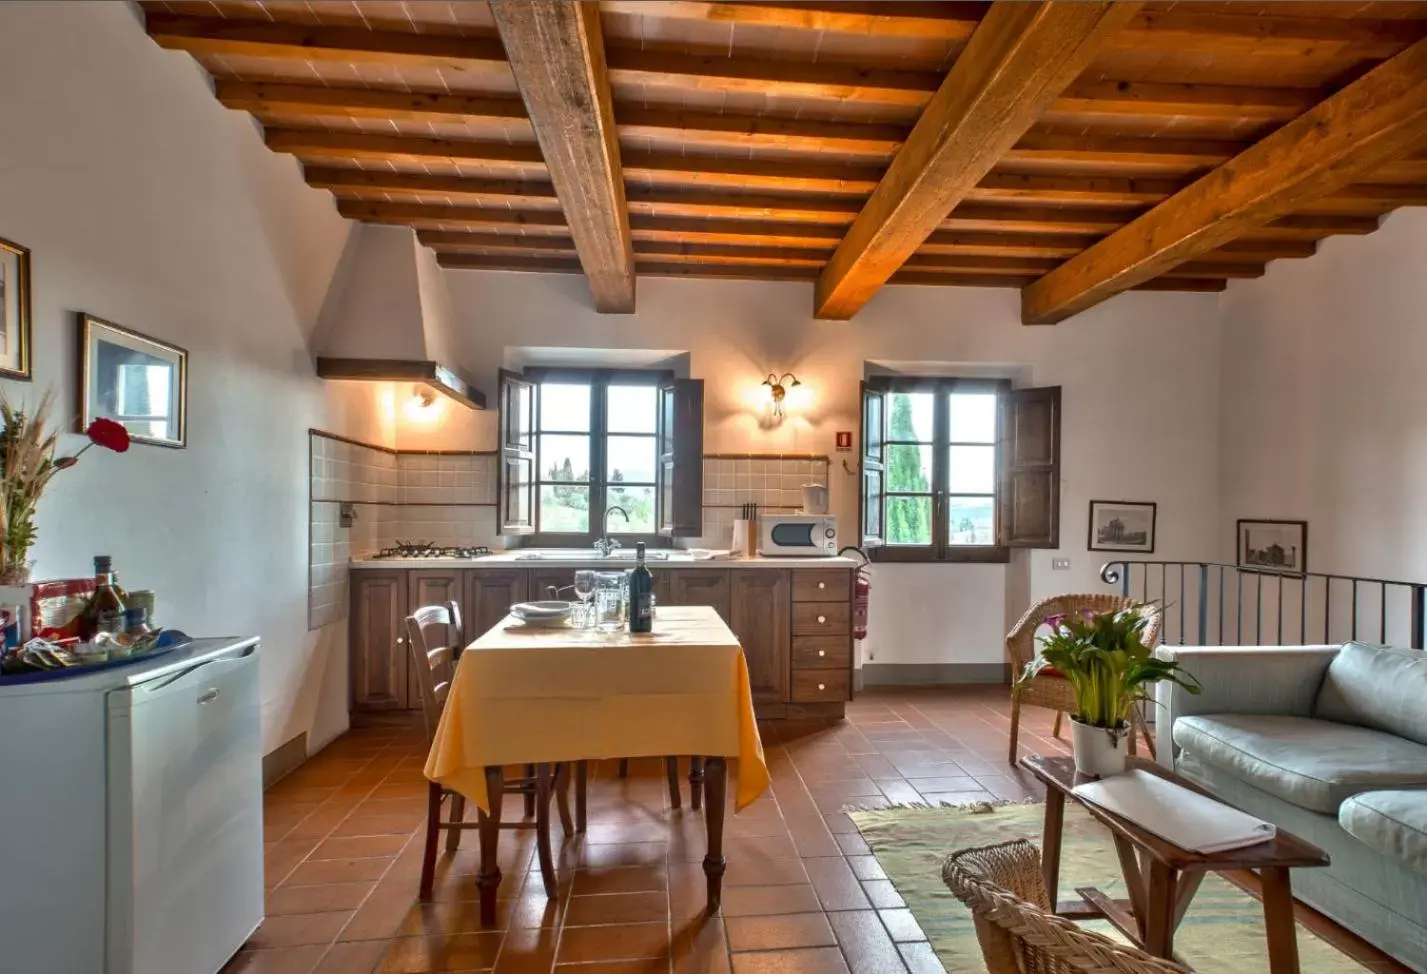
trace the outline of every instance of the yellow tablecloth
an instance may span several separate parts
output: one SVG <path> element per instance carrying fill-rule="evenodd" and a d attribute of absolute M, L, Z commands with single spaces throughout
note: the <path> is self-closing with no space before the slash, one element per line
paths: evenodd
<path fill-rule="evenodd" d="M 712 607 L 659 607 L 651 634 L 600 634 L 590 631 L 528 628 L 509 616 L 464 650 L 425 768 L 426 776 L 489 811 L 484 771 L 485 766 L 647 756 L 687 755 L 736 757 L 735 807 L 742 810 L 768 788 L 769 777 L 753 711 L 746 662 L 737 639 Z"/>

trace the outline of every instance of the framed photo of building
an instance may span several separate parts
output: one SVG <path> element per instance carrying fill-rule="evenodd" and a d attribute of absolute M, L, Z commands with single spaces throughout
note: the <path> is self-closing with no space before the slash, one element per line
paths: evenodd
<path fill-rule="evenodd" d="M 31 377 L 30 349 L 31 333 L 30 255 L 29 249 L 0 238 L 0 377 L 27 380 Z"/>
<path fill-rule="evenodd" d="M 1118 552 L 1153 553 L 1155 549 L 1155 536 L 1157 505 L 1153 502 L 1091 500 L 1089 512 L 1088 550 Z"/>
<path fill-rule="evenodd" d="M 80 413 L 80 430 L 85 429 L 95 418 L 104 417 L 123 424 L 134 441 L 174 448 L 186 447 L 186 412 L 188 385 L 188 355 L 185 349 L 81 312 Z"/>
<path fill-rule="evenodd" d="M 1237 564 L 1244 568 L 1293 574 L 1307 572 L 1307 542 L 1308 526 L 1306 521 L 1279 520 L 1239 519 L 1237 523 Z"/>

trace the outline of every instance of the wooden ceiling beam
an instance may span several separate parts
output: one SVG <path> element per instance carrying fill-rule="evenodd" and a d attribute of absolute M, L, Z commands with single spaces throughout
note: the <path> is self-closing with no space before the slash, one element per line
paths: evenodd
<path fill-rule="evenodd" d="M 565 273 L 580 274 L 583 269 L 579 260 L 573 255 L 567 258 L 539 256 L 506 256 L 463 254 L 438 252 L 437 259 L 441 267 L 456 269 L 504 270 L 549 273 Z"/>
<path fill-rule="evenodd" d="M 642 275 L 701 278 L 798 281 L 809 281 L 815 279 L 818 270 L 814 267 L 780 266 L 762 266 L 742 264 L 693 263 L 677 260 L 654 258 L 642 258 L 637 261 L 638 272 Z"/>
<path fill-rule="evenodd" d="M 593 0 L 571 3 L 560 0 L 497 0 L 489 5 L 592 292 L 597 311 L 608 313 L 634 313 L 636 282 L 621 158 L 604 55 L 598 3 Z"/>
<path fill-rule="evenodd" d="M 1138 11 L 1138 3 L 1031 4 L 1000 1 L 991 6 L 859 216 L 819 277 L 814 307 L 817 318 L 850 318 L 902 264 L 949 213 L 1027 131 L 1053 99 L 1087 66 L 1109 36 Z"/>
<path fill-rule="evenodd" d="M 1410 150 L 1420 140 L 1427 117 L 1427 41 L 1421 41 L 1374 69 L 1230 161 L 1028 287 L 1023 294 L 1023 320 L 1029 323 L 1056 323 L 1121 291 L 1150 280 L 1172 267 L 1199 256 L 1356 181 L 1362 175 Z"/>
<path fill-rule="evenodd" d="M 359 222 L 406 225 L 419 229 L 486 228 L 548 236 L 564 234 L 567 230 L 565 216 L 560 211 L 520 211 L 498 208 L 436 206 L 413 203 L 373 202 L 339 199 L 337 205 L 339 215 Z"/>
<path fill-rule="evenodd" d="M 458 202 L 493 203 L 541 208 L 558 208 L 558 199 L 552 184 L 544 181 L 487 179 L 472 177 L 455 177 L 376 170 L 306 166 L 304 172 L 306 180 L 312 187 L 329 190 L 340 197 L 356 194 L 383 194 L 400 197 L 423 196 L 439 196 Z"/>
<path fill-rule="evenodd" d="M 215 96 L 227 107 L 263 115 L 293 115 L 418 123 L 445 122 L 463 123 L 475 119 L 518 123 L 522 129 L 529 131 L 529 121 L 524 104 L 519 98 L 348 88 L 268 82 L 245 82 L 219 78 L 215 82 Z"/>
<path fill-rule="evenodd" d="M 434 161 L 450 164 L 477 164 L 543 173 L 546 169 L 544 157 L 537 146 L 488 141 L 459 140 L 302 129 L 267 128 L 264 139 L 271 150 L 294 154 L 300 158 L 345 159 L 362 162 L 400 162 L 419 165 Z"/>

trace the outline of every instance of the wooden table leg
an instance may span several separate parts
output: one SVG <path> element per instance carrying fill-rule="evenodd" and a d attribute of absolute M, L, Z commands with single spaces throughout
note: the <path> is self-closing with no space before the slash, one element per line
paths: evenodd
<path fill-rule="evenodd" d="M 1148 862 L 1148 878 L 1146 886 L 1146 903 L 1145 916 L 1138 924 L 1144 935 L 1144 949 L 1154 956 L 1165 959 L 1173 959 L 1174 915 L 1178 899 L 1177 892 L 1178 871 L 1152 859 Z"/>
<path fill-rule="evenodd" d="M 557 895 L 558 887 L 551 846 L 551 837 L 550 808 L 552 793 L 551 765 L 544 763 L 540 763 L 534 766 L 536 770 L 535 783 L 537 854 L 541 876 L 547 897 L 553 898 Z"/>
<path fill-rule="evenodd" d="M 1047 788 L 1042 846 L 1043 877 L 1048 896 L 1052 905 L 1057 904 L 1065 799 L 1064 793 L 1053 787 Z"/>
<path fill-rule="evenodd" d="M 485 773 L 488 803 L 491 809 L 489 813 L 480 812 L 479 823 L 480 866 L 476 878 L 480 903 L 479 910 L 482 927 L 494 927 L 496 922 L 496 903 L 501 874 L 498 864 L 498 844 L 503 795 L 503 774 L 501 766 L 486 766 Z"/>
<path fill-rule="evenodd" d="M 701 809 L 701 797 L 704 781 L 704 759 L 699 756 L 691 756 L 691 769 L 688 776 L 691 788 L 691 807 L 696 811 Z"/>
<path fill-rule="evenodd" d="M 726 864 L 722 852 L 726 797 L 727 773 L 725 758 L 718 756 L 709 756 L 705 763 L 705 803 L 706 825 L 708 847 L 703 866 L 707 881 L 708 914 L 713 915 L 719 911 L 721 904 L 722 882 Z"/>
<path fill-rule="evenodd" d="M 1261 882 L 1266 931 L 1268 946 L 1270 974 L 1298 974 L 1299 968 L 1290 874 L 1286 867 L 1271 867 L 1259 870 Z"/>
<path fill-rule="evenodd" d="M 665 760 L 666 774 L 670 805 L 676 811 L 681 808 L 681 801 L 679 771 L 677 758 L 669 755 Z"/>
<path fill-rule="evenodd" d="M 1134 847 L 1128 840 L 1116 835 L 1114 839 L 1117 853 L 1131 906 L 1131 911 L 1139 940 L 1143 941 L 1146 934 L 1145 922 L 1147 915 L 1147 907 L 1145 879 Z"/>
<path fill-rule="evenodd" d="M 575 825 L 577 833 L 585 833 L 587 826 L 587 799 L 588 777 L 588 762 L 583 760 L 576 763 Z"/>

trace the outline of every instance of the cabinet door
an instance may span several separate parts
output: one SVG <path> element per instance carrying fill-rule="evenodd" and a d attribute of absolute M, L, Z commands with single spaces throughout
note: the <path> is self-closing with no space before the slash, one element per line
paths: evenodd
<path fill-rule="evenodd" d="M 527 572 L 515 569 L 467 570 L 465 640 L 468 644 L 499 623 L 508 613 L 512 605 L 526 600 Z"/>
<path fill-rule="evenodd" d="M 764 703 L 782 703 L 788 701 L 791 632 L 790 621 L 790 584 L 788 571 L 779 569 L 736 569 L 730 571 L 730 627 L 740 640 L 748 664 L 753 701 Z"/>
<path fill-rule="evenodd" d="M 408 662 L 404 623 L 407 612 L 407 580 L 404 572 L 382 573 L 355 569 L 351 574 L 352 606 L 349 638 L 351 703 L 354 709 L 405 709 L 408 705 Z"/>
<path fill-rule="evenodd" d="M 679 569 L 668 570 L 669 582 L 668 604 L 690 606 L 713 606 L 727 623 L 730 618 L 730 571 L 726 569 Z"/>
<path fill-rule="evenodd" d="M 527 571 L 529 580 L 526 598 L 532 601 L 551 599 L 570 601 L 576 600 L 573 590 L 574 576 L 576 569 L 572 567 L 546 567 Z M 550 593 L 549 588 L 556 588 L 557 594 Z M 570 589 L 566 591 L 557 591 L 561 589 Z"/>
<path fill-rule="evenodd" d="M 432 570 L 408 570 L 407 597 L 407 615 L 422 607 L 456 602 L 461 610 L 464 623 L 462 572 L 456 569 Z M 421 692 L 418 680 L 418 670 L 409 666 L 407 698 L 409 709 L 421 710 Z M 464 639 L 463 635 L 452 632 L 446 638 L 449 644 Z M 407 635 L 403 629 L 402 636 Z"/>

